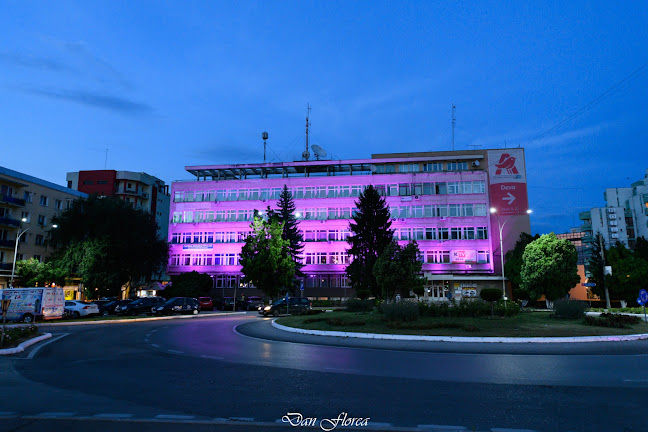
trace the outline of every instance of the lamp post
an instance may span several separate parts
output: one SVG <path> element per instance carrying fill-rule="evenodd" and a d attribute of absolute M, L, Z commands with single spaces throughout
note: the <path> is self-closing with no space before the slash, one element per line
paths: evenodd
<path fill-rule="evenodd" d="M 21 231 L 19 227 L 19 229 L 17 237 L 16 236 L 15 246 L 12 269 L 10 284 L 13 289 L 13 283 L 14 279 L 16 262 L 18 246 L 19 245 L 19 241 L 23 234 L 24 234 L 32 227 L 30 227 Z M 21 221 L 23 222 L 27 222 L 27 218 L 22 218 Z"/>
<path fill-rule="evenodd" d="M 506 309 L 507 296 L 506 298 L 505 279 L 504 261 L 503 244 L 503 229 L 509 219 L 506 219 L 503 224 L 501 222 L 496 208 L 492 207 L 490 209 L 490 213 L 495 215 L 497 219 L 499 231 L 500 251 L 501 262 L 502 282 L 502 291 L 505 307 Z M 532 213 L 532 210 L 529 209 L 525 211 L 528 214 Z"/>

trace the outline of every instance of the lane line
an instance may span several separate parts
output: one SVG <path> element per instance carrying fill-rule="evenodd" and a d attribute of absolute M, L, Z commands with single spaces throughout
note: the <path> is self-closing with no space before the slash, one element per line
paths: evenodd
<path fill-rule="evenodd" d="M 624 382 L 648 382 L 648 379 L 624 379 Z"/>
<path fill-rule="evenodd" d="M 36 415 L 35 417 L 45 417 L 49 418 L 54 417 L 70 417 L 75 415 L 75 413 L 73 412 L 43 412 L 41 413 Z"/>
<path fill-rule="evenodd" d="M 195 416 L 187 415 L 180 415 L 164 414 L 160 414 L 153 417 L 156 419 L 180 420 L 190 420 L 195 419 Z"/>
<path fill-rule="evenodd" d="M 204 355 L 199 356 L 202 358 L 216 360 L 224 360 L 224 357 L 214 356 Z"/>
<path fill-rule="evenodd" d="M 421 425 L 417 425 L 417 428 L 422 429 L 442 430 L 445 431 L 463 431 L 467 430 L 466 427 L 462 426 L 444 425 L 436 425 L 432 424 L 426 425 L 427 424 L 423 424 Z"/>
<path fill-rule="evenodd" d="M 353 373 L 360 373 L 363 371 L 355 369 L 350 369 L 334 368 L 326 367 L 325 370 L 336 372 Z"/>
<path fill-rule="evenodd" d="M 491 428 L 491 432 L 536 432 L 535 430 L 523 429 L 502 428 Z"/>
<path fill-rule="evenodd" d="M 166 351 L 170 352 L 168 353 L 179 354 L 184 354 L 184 352 L 183 351 L 173 350 L 170 349 Z"/>
<path fill-rule="evenodd" d="M 30 352 L 26 358 L 27 359 L 33 359 L 40 349 L 49 344 L 63 338 L 64 337 L 70 334 L 71 333 L 64 333 L 55 338 L 52 338 L 48 341 L 44 343 L 37 346 L 37 347 L 30 351 Z"/>
<path fill-rule="evenodd" d="M 255 418 L 243 417 L 229 417 L 228 419 L 231 421 L 235 421 L 250 422 L 254 422 Z"/>
<path fill-rule="evenodd" d="M 159 348 L 161 346 L 157 344 L 152 344 L 150 345 L 156 348 Z"/>
<path fill-rule="evenodd" d="M 97 414 L 93 416 L 96 418 L 130 418 L 134 416 L 133 414 L 117 413 L 100 413 L 102 414 Z"/>

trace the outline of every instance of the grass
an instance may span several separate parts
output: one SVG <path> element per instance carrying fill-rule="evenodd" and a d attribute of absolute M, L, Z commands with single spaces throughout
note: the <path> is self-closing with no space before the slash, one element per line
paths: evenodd
<path fill-rule="evenodd" d="M 25 341 L 41 335 L 43 334 L 37 330 L 39 329 L 35 326 L 31 325 L 32 326 L 27 326 L 12 328 L 7 328 L 6 331 L 3 344 L 0 348 L 1 349 L 13 348 Z M 2 332 L 2 327 L 0 327 L 0 332 Z"/>
<path fill-rule="evenodd" d="M 407 323 L 390 327 L 382 319 L 382 315 L 376 312 L 353 313 L 336 311 L 326 314 L 333 324 L 328 320 L 316 320 L 306 323 L 310 316 L 291 316 L 280 318 L 277 322 L 285 326 L 316 330 L 393 334 L 451 336 L 486 337 L 558 337 L 581 336 L 624 335 L 630 334 L 648 333 L 648 323 L 642 322 L 624 329 L 589 326 L 582 319 L 570 320 L 553 318 L 550 314 L 539 312 L 525 312 L 512 317 L 504 318 L 468 318 L 422 317 L 414 323 Z M 342 325 L 347 321 L 352 325 Z M 358 326 L 359 320 L 365 323 Z"/>

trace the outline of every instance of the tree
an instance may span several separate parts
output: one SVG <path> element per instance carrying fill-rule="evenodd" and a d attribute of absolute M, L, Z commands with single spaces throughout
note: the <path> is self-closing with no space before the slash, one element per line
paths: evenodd
<path fill-rule="evenodd" d="M 353 257 L 353 261 L 347 267 L 346 272 L 350 279 L 351 284 L 359 298 L 365 299 L 371 295 L 378 298 L 381 296 L 381 291 L 373 272 L 374 266 L 379 256 L 392 241 L 393 235 L 391 228 L 390 214 L 389 209 L 384 198 L 380 196 L 373 186 L 369 185 L 360 195 L 356 205 L 358 210 L 350 224 L 351 235 L 347 240 L 351 247 L 347 252 Z"/>
<path fill-rule="evenodd" d="M 592 293 L 605 300 L 605 277 L 604 273 L 605 263 L 602 253 L 605 247 L 605 243 L 601 244 L 598 240 L 598 234 L 592 243 L 591 253 L 585 265 L 586 275 L 588 279 L 588 282 L 597 284 L 591 288 Z"/>
<path fill-rule="evenodd" d="M 648 240 L 641 236 L 636 239 L 634 250 L 634 251 L 640 258 L 648 262 Z"/>
<path fill-rule="evenodd" d="M 523 256 L 523 263 L 521 273 L 522 282 L 521 287 L 529 292 L 532 299 L 537 299 L 544 295 L 548 301 L 552 302 L 557 299 L 565 296 L 580 280 L 577 270 L 577 252 L 572 243 L 564 239 L 558 239 L 554 233 L 543 235 L 526 246 Z"/>
<path fill-rule="evenodd" d="M 525 248 L 528 244 L 540 237 L 540 235 L 531 236 L 529 233 L 522 232 L 513 249 L 509 250 L 505 255 L 505 262 L 504 266 L 506 278 L 510 281 L 513 291 L 515 297 L 521 299 L 529 300 L 529 293 L 519 288 L 520 287 L 522 280 L 520 275 L 523 262 L 523 256 Z"/>
<path fill-rule="evenodd" d="M 134 285 L 143 279 L 149 280 L 153 275 L 162 271 L 168 260 L 168 243 L 157 236 L 157 225 L 153 215 L 135 208 L 130 204 L 118 198 L 92 196 L 86 199 L 80 199 L 73 202 L 70 208 L 52 220 L 59 228 L 50 231 L 49 243 L 58 247 L 53 256 L 53 261 L 70 273 L 77 275 L 88 288 L 96 288 L 96 294 L 103 296 L 116 296 L 120 294 L 121 287 L 126 284 Z"/>
<path fill-rule="evenodd" d="M 291 192 L 288 189 L 285 184 L 277 203 L 278 210 L 268 210 L 268 218 L 283 224 L 282 238 L 289 241 L 290 249 L 290 255 L 295 265 L 295 279 L 290 287 L 293 296 L 299 288 L 299 284 L 298 277 L 304 277 L 304 273 L 300 270 L 303 266 L 301 260 L 301 256 L 303 249 L 303 238 L 301 232 L 298 227 L 298 223 L 295 216 L 296 209 Z"/>
<path fill-rule="evenodd" d="M 404 297 L 409 296 L 410 290 L 419 295 L 423 295 L 424 279 L 419 276 L 422 268 L 422 263 L 419 259 L 420 253 L 417 243 L 414 241 L 409 242 L 405 247 L 401 247 L 395 240 L 393 240 L 384 250 L 375 263 L 373 272 L 381 292 L 382 298 L 389 299 L 393 299 L 397 293 Z"/>
<path fill-rule="evenodd" d="M 240 262 L 244 276 L 242 281 L 251 283 L 271 298 L 276 298 L 282 290 L 287 290 L 292 286 L 295 273 L 295 264 L 291 257 L 290 242 L 282 238 L 283 225 L 276 221 L 270 220 L 265 221 L 256 214 L 251 225 L 252 232 L 246 239 L 240 255 Z"/>
<path fill-rule="evenodd" d="M 63 268 L 57 267 L 51 262 L 44 263 L 32 258 L 31 259 L 18 261 L 16 264 L 16 272 L 20 279 L 20 286 L 27 287 L 51 285 L 53 283 L 59 286 L 65 285 L 65 281 L 68 273 Z"/>
<path fill-rule="evenodd" d="M 209 275 L 195 271 L 180 274 L 172 277 L 172 283 L 166 287 L 163 292 L 162 292 L 165 298 L 178 297 L 191 297 L 195 298 L 206 295 L 213 286 L 213 281 Z"/>
<path fill-rule="evenodd" d="M 498 288 L 483 288 L 480 292 L 480 298 L 485 301 L 489 302 L 491 305 L 491 316 L 494 316 L 494 303 L 500 300 L 503 296 L 502 290 Z"/>
<path fill-rule="evenodd" d="M 612 268 L 612 274 L 605 277 L 605 283 L 608 287 L 611 297 L 617 299 L 633 304 L 635 303 L 641 289 L 648 289 L 648 263 L 644 260 L 635 252 L 628 249 L 621 243 L 618 243 L 614 246 L 606 251 L 606 260 Z"/>

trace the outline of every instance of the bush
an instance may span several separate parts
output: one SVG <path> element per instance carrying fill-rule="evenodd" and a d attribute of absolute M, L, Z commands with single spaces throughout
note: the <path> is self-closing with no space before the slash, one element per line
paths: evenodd
<path fill-rule="evenodd" d="M 459 302 L 450 303 L 446 302 L 433 303 L 419 302 L 418 307 L 420 316 L 441 317 L 471 317 L 475 318 L 489 316 L 491 313 L 491 306 L 482 300 L 478 299 L 469 300 L 463 299 Z M 500 301 L 494 308 L 496 315 L 509 317 L 520 313 L 520 307 L 514 302 L 508 302 L 505 309 L 504 303 Z"/>
<path fill-rule="evenodd" d="M 385 321 L 392 322 L 398 321 L 405 322 L 412 322 L 418 320 L 419 316 L 419 307 L 417 303 L 406 301 L 399 301 L 401 302 L 382 303 L 381 310 L 385 317 Z"/>
<path fill-rule="evenodd" d="M 560 299 L 555 301 L 554 302 L 554 316 L 558 318 L 571 319 L 576 319 L 581 318 L 585 316 L 585 312 L 588 308 L 587 303 L 581 301 L 573 300 L 575 301 Z"/>
<path fill-rule="evenodd" d="M 357 299 L 349 299 L 346 303 L 346 310 L 350 312 L 362 312 L 373 311 L 374 305 L 374 300 L 362 300 L 355 298 Z"/>
<path fill-rule="evenodd" d="M 498 288 L 483 288 L 480 292 L 480 298 L 488 302 L 494 302 L 500 300 L 502 297 L 502 292 L 503 291 Z"/>
<path fill-rule="evenodd" d="M 35 325 L 30 325 L 26 327 L 20 326 L 22 327 L 7 328 L 5 332 L 4 342 L 4 346 L 1 348 L 4 348 L 16 346 L 24 339 L 38 335 L 38 329 Z M 0 327 L 0 333 L 2 333 L 2 327 Z"/>
<path fill-rule="evenodd" d="M 520 313 L 521 309 L 519 304 L 515 302 L 511 301 L 506 302 L 506 307 L 503 301 L 499 301 L 495 307 L 495 315 L 504 317 L 508 317 L 516 315 Z"/>
<path fill-rule="evenodd" d="M 585 323 L 592 326 L 608 327 L 615 328 L 628 328 L 627 324 L 617 320 L 599 317 L 589 316 L 585 316 Z"/>
<path fill-rule="evenodd" d="M 362 326 L 366 324 L 364 321 L 346 321 L 339 318 L 335 318 L 324 317 L 320 318 L 313 318 L 307 319 L 303 322 L 306 324 L 320 322 L 325 322 L 332 326 Z"/>

